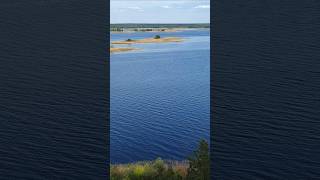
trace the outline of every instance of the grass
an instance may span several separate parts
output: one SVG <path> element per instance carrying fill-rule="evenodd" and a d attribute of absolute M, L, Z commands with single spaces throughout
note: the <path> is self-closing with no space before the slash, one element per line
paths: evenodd
<path fill-rule="evenodd" d="M 165 161 L 159 158 L 157 160 L 151 161 L 138 162 L 130 164 L 111 165 L 111 171 L 110 169 L 111 175 L 111 180 L 154 180 L 168 180 L 166 179 L 173 180 L 181 180 L 186 179 L 187 174 L 187 170 L 189 166 L 188 162 L 169 161 Z"/>
<path fill-rule="evenodd" d="M 110 179 L 113 180 L 209 180 L 210 168 L 209 151 L 208 143 L 202 139 L 199 144 L 198 149 L 194 151 L 193 155 L 189 157 L 187 161 L 165 161 L 160 158 L 153 161 L 146 161 L 127 164 L 118 164 L 110 166 Z"/>

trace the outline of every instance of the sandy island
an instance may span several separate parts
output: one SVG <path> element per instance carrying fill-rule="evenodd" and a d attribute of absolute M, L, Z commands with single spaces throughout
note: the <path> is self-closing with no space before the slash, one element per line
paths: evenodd
<path fill-rule="evenodd" d="M 112 44 L 127 44 L 144 43 L 159 43 L 176 42 L 182 42 L 183 40 L 182 38 L 172 37 L 167 37 L 165 38 L 161 38 L 157 39 L 153 38 L 149 38 L 137 40 L 133 40 L 117 41 L 112 42 Z"/>
<path fill-rule="evenodd" d="M 129 51 L 140 50 L 137 48 L 110 48 L 110 53 L 122 52 L 126 52 Z"/>

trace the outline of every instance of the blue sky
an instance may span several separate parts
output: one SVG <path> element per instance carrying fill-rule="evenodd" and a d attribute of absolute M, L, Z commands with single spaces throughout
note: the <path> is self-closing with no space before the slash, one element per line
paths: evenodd
<path fill-rule="evenodd" d="M 176 0 L 172 1 L 166 0 L 110 0 L 110 19 L 111 23 L 210 23 L 210 0 Z"/>

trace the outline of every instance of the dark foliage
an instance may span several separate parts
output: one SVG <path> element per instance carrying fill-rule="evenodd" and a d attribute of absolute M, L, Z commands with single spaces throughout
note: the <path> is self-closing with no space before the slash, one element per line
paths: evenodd
<path fill-rule="evenodd" d="M 210 171 L 210 167 L 209 148 L 208 144 L 205 140 L 201 140 L 198 148 L 194 153 L 189 159 L 189 165 L 187 177 L 187 180 L 209 180 Z"/>
<path fill-rule="evenodd" d="M 160 35 L 157 35 L 153 38 L 156 39 L 160 39 L 161 38 Z"/>

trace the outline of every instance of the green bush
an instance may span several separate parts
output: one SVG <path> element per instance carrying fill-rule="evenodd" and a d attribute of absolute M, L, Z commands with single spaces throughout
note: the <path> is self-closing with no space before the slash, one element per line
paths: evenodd
<path fill-rule="evenodd" d="M 157 35 L 153 38 L 156 39 L 160 39 L 161 38 L 160 35 Z"/>
<path fill-rule="evenodd" d="M 187 180 L 209 180 L 210 178 L 210 167 L 209 148 L 208 144 L 205 140 L 201 140 L 198 148 L 194 153 L 189 159 L 189 166 L 188 171 Z"/>
<path fill-rule="evenodd" d="M 125 41 L 132 41 L 132 39 L 128 39 Z"/>

